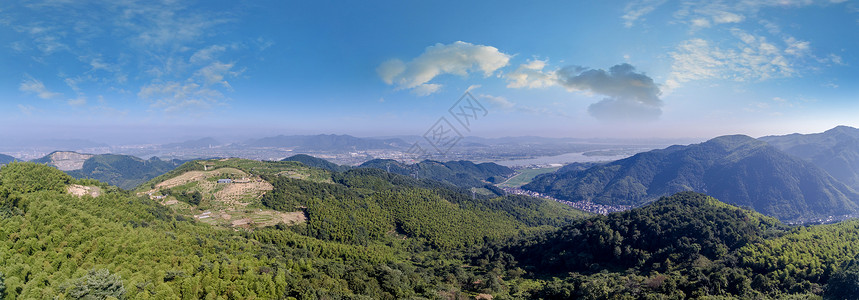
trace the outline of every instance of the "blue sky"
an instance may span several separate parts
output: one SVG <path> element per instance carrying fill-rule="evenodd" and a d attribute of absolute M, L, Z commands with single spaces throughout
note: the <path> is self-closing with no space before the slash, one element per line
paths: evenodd
<path fill-rule="evenodd" d="M 122 135 L 148 141 L 219 135 L 254 137 L 277 134 L 345 133 L 361 136 L 422 135 L 468 90 L 489 112 L 471 125 L 468 134 L 487 137 L 528 135 L 586 137 L 707 137 L 738 132 L 755 136 L 799 132 L 818 132 L 841 124 L 859 127 L 859 69 L 859 5 L 853 1 L 771 0 L 712 1 L 554 1 L 526 2 L 490 1 L 422 2 L 330 1 L 3 1 L 0 11 L 0 137 L 85 138 L 108 142 Z"/>

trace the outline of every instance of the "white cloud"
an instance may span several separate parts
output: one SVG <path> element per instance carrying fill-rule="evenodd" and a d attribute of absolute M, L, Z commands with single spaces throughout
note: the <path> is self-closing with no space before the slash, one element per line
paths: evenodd
<path fill-rule="evenodd" d="M 841 56 L 834 54 L 829 54 L 827 58 L 828 61 L 835 64 L 841 65 L 845 65 Z"/>
<path fill-rule="evenodd" d="M 733 47 L 723 48 L 703 39 L 693 39 L 682 42 L 675 51 L 670 53 L 673 61 L 671 73 L 666 83 L 669 90 L 677 87 L 682 83 L 695 80 L 716 79 L 739 81 L 759 81 L 774 78 L 783 78 L 797 76 L 799 72 L 786 55 L 800 56 L 808 48 L 806 43 L 799 41 L 782 48 L 770 42 L 764 37 L 750 34 L 735 28 L 732 33 L 740 42 Z"/>
<path fill-rule="evenodd" d="M 226 50 L 226 47 L 219 45 L 214 45 L 207 47 L 196 52 L 190 57 L 189 62 L 193 64 L 205 63 L 214 60 L 218 55 Z"/>
<path fill-rule="evenodd" d="M 797 40 L 796 38 L 792 37 L 788 37 L 784 40 L 787 45 L 787 49 L 785 49 L 785 53 L 795 56 L 805 56 L 810 54 L 810 42 L 806 41 Z"/>
<path fill-rule="evenodd" d="M 511 56 L 503 53 L 494 47 L 482 45 L 476 45 L 466 42 L 458 41 L 448 45 L 438 44 L 428 47 L 422 54 L 408 62 L 404 62 L 398 59 L 392 59 L 384 62 L 378 66 L 376 70 L 382 81 L 390 85 L 396 85 L 396 89 L 415 89 L 415 93 L 421 95 L 428 95 L 438 91 L 442 86 L 438 84 L 428 83 L 439 75 L 450 74 L 465 76 L 473 72 L 481 73 L 487 77 L 493 74 L 497 70 L 507 65 Z"/>
<path fill-rule="evenodd" d="M 90 89 L 121 91 L 138 89 L 142 91 L 171 82 L 187 86 L 201 86 L 194 95 L 195 99 L 201 99 L 200 94 L 221 95 L 200 100 L 198 104 L 212 103 L 213 99 L 224 99 L 223 93 L 232 89 L 228 80 L 244 71 L 234 62 L 223 62 L 218 58 L 244 44 L 225 40 L 219 34 L 221 26 L 235 21 L 233 12 L 223 12 L 218 10 L 196 9 L 194 4 L 182 1 L 161 1 L 149 2 L 133 1 L 102 1 L 81 5 L 74 1 L 38 1 L 14 7 L 9 11 L 4 10 L 1 19 L 24 37 L 9 43 L 14 50 L 23 53 L 34 52 L 31 59 L 48 66 L 61 54 L 78 58 L 78 65 L 71 65 L 65 70 L 82 70 L 79 74 L 58 72 L 78 97 L 68 100 L 69 105 L 83 105 Z M 27 79 L 21 85 L 20 90 L 34 93 L 43 98 L 55 98 L 61 94 L 48 91 L 40 81 Z M 175 98 L 171 96 L 162 98 L 175 101 L 157 101 L 147 98 L 141 100 L 161 107 L 177 107 Z M 269 47 L 274 43 L 263 38 L 245 40 L 260 50 Z M 172 88 L 164 94 L 183 95 Z M 195 105 L 199 108 L 208 105 Z"/>
<path fill-rule="evenodd" d="M 411 92 L 419 96 L 427 96 L 432 94 L 440 90 L 442 86 L 438 84 L 422 84 L 413 88 Z"/>
<path fill-rule="evenodd" d="M 505 76 L 509 88 L 542 88 L 557 85 L 563 86 L 569 91 L 596 94 L 607 96 L 603 100 L 590 105 L 588 111 L 593 117 L 605 121 L 649 121 L 657 119 L 661 114 L 661 108 L 663 104 L 660 98 L 661 93 L 660 89 L 650 77 L 642 73 L 638 73 L 632 65 L 626 63 L 615 65 L 608 70 L 594 69 L 578 66 L 569 66 L 556 70 L 546 70 L 546 61 L 534 59 L 520 66 L 514 71 Z M 489 99 L 501 105 L 506 105 L 501 99 Z"/>
<path fill-rule="evenodd" d="M 231 88 L 230 84 L 224 79 L 227 76 L 234 76 L 238 75 L 238 72 L 231 71 L 234 65 L 233 63 L 214 62 L 198 70 L 194 75 L 201 77 L 204 81 L 205 85 L 220 84 L 229 89 Z"/>
<path fill-rule="evenodd" d="M 24 80 L 20 83 L 19 88 L 20 91 L 25 92 L 32 93 L 43 99 L 49 99 L 57 97 L 62 95 L 62 94 L 49 91 L 43 83 L 43 82 L 36 79 L 28 75 L 26 75 Z"/>
<path fill-rule="evenodd" d="M 558 79 L 556 71 L 544 71 L 547 63 L 546 60 L 533 59 L 521 65 L 514 71 L 509 73 L 504 76 L 508 82 L 507 88 L 542 88 L 556 85 Z"/>
<path fill-rule="evenodd" d="M 70 99 L 66 102 L 71 106 L 81 106 L 86 105 L 87 101 L 86 97 L 81 96 L 75 99 Z"/>
<path fill-rule="evenodd" d="M 746 18 L 741 15 L 729 12 L 722 11 L 718 11 L 713 13 L 712 19 L 715 24 L 738 23 L 742 22 Z"/>
<path fill-rule="evenodd" d="M 223 94 L 216 90 L 205 87 L 193 82 L 172 82 L 154 83 L 142 87 L 137 96 L 150 101 L 153 108 L 157 108 L 166 113 L 173 113 L 194 112 L 197 110 L 207 110 L 218 104 L 225 98 Z"/>
<path fill-rule="evenodd" d="M 406 69 L 406 64 L 400 60 L 396 59 L 392 59 L 387 61 L 386 61 L 379 65 L 376 70 L 381 79 L 387 84 L 392 85 L 395 77 L 403 73 Z"/>
<path fill-rule="evenodd" d="M 650 77 L 642 73 L 637 73 L 633 66 L 625 63 L 611 67 L 608 71 L 600 69 L 591 69 L 575 66 L 565 67 L 558 71 L 559 84 L 572 91 L 590 92 L 606 96 L 602 101 L 589 105 L 588 112 L 594 117 L 603 121 L 650 121 L 658 119 L 662 112 L 661 108 L 663 104 L 659 97 L 661 93 L 659 88 Z"/>
<path fill-rule="evenodd" d="M 22 113 L 29 116 L 30 114 L 31 116 L 33 112 L 36 111 L 36 108 L 30 105 L 28 105 L 18 104 L 17 107 Z"/>
<path fill-rule="evenodd" d="M 697 28 L 706 28 L 711 26 L 710 21 L 707 19 L 703 18 L 700 18 L 692 20 L 692 25 Z"/>
<path fill-rule="evenodd" d="M 634 26 L 636 22 L 643 18 L 646 15 L 654 11 L 658 7 L 665 3 L 665 0 L 641 0 L 637 1 L 634 1 L 627 4 L 624 10 L 624 14 L 621 18 L 624 20 L 624 24 L 626 27 L 630 27 Z"/>
<path fill-rule="evenodd" d="M 504 109 L 508 109 L 514 107 L 516 103 L 510 102 L 507 98 L 500 96 L 496 96 L 484 94 L 476 95 L 480 99 L 485 100 L 493 106 Z"/>

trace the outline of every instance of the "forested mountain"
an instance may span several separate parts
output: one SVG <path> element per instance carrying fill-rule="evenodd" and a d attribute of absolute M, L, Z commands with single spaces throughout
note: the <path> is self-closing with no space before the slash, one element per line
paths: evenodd
<path fill-rule="evenodd" d="M 754 209 L 759 212 L 785 220 L 816 216 L 841 215 L 857 212 L 859 194 L 811 163 L 787 154 L 766 143 L 747 136 L 735 135 L 718 137 L 703 143 L 684 146 L 677 146 L 641 153 L 625 159 L 585 169 L 569 169 L 564 172 L 540 175 L 523 188 L 552 195 L 559 198 L 574 201 L 586 200 L 604 204 L 641 205 L 667 195 L 682 191 L 693 191 L 706 193 L 731 204 Z"/>
<path fill-rule="evenodd" d="M 14 157 L 8 155 L 2 154 L 0 154 L 0 165 L 6 164 L 12 162 L 16 160 Z"/>
<path fill-rule="evenodd" d="M 521 262 L 539 269 L 554 272 L 585 272 L 603 268 L 614 269 L 636 268 L 646 273 L 659 268 L 666 260 L 681 261 L 693 261 L 700 256 L 712 260 L 754 242 L 762 242 L 764 238 L 787 228 L 775 219 L 750 211 L 728 205 L 708 196 L 691 192 L 683 192 L 668 197 L 664 197 L 646 206 L 628 211 L 577 221 L 550 234 L 510 248 Z"/>
<path fill-rule="evenodd" d="M 416 179 L 371 168 L 337 172 L 309 168 L 294 162 L 264 162 L 230 159 L 189 162 L 143 185 L 142 190 L 163 183 L 200 185 L 203 181 L 187 181 L 205 173 L 259 175 L 274 184 L 259 204 L 283 210 L 306 210 L 309 220 L 296 225 L 283 224 L 250 230 L 206 224 L 201 216 L 191 217 L 155 201 L 91 180 L 77 180 L 49 166 L 32 163 L 14 163 L 0 168 L 0 261 L 0 298 L 11 299 L 219 299 L 392 299 L 419 298 L 468 299 L 476 296 L 506 299 L 678 299 L 703 297 L 757 299 L 815 299 L 823 295 L 832 299 L 849 299 L 858 286 L 859 221 L 807 227 L 787 228 L 773 219 L 723 203 L 704 195 L 687 192 L 658 200 L 648 206 L 621 213 L 581 219 L 581 214 L 556 202 L 527 197 L 475 197 L 448 189 L 436 181 Z M 247 210 L 258 210 L 251 202 Z"/>
<path fill-rule="evenodd" d="M 299 162 L 307 166 L 312 167 L 324 169 L 331 171 L 344 171 L 350 168 L 347 166 L 342 166 L 321 158 L 316 157 L 304 154 L 299 154 L 280 160 L 283 161 L 294 161 Z"/>
<path fill-rule="evenodd" d="M 104 154 L 93 156 L 85 160 L 81 168 L 77 170 L 66 171 L 68 174 L 76 178 L 84 178 L 95 179 L 125 189 L 132 189 L 149 180 L 165 173 L 175 168 L 184 162 L 179 160 L 164 161 L 156 157 L 145 160 L 133 156 L 125 155 Z"/>
<path fill-rule="evenodd" d="M 407 164 L 388 159 L 374 159 L 361 164 L 358 168 L 375 168 L 385 170 L 393 173 L 421 178 L 427 178 L 460 187 L 481 187 L 486 185 L 486 182 L 495 183 L 502 182 L 505 178 L 513 173 L 513 169 L 493 163 L 485 163 L 475 164 L 469 161 L 456 161 L 442 162 L 427 160 L 414 164 Z"/>
<path fill-rule="evenodd" d="M 839 126 L 821 133 L 811 134 L 794 134 L 779 136 L 769 136 L 758 138 L 787 153 L 806 160 L 827 171 L 831 175 L 859 192 L 859 129 L 846 126 Z"/>
<path fill-rule="evenodd" d="M 301 151 L 348 151 L 363 150 L 386 149 L 394 149 L 404 147 L 409 147 L 407 143 L 399 139 L 386 139 L 360 138 L 348 135 L 322 135 L 297 135 L 289 136 L 281 135 L 273 137 L 269 137 L 247 141 L 243 144 L 254 147 L 267 147 L 290 148 Z"/>
<path fill-rule="evenodd" d="M 470 249 L 495 239 L 546 230 L 585 215 L 553 201 L 533 198 L 477 198 L 438 187 L 438 182 L 420 180 L 367 168 L 349 173 L 329 173 L 290 162 L 258 162 L 234 159 L 191 162 L 151 182 L 183 180 L 205 170 L 244 170 L 277 181 L 273 196 L 305 196 L 309 219 L 306 224 L 290 226 L 281 225 L 248 231 L 212 226 L 181 215 L 143 195 L 139 197 L 92 180 L 77 180 L 51 167 L 32 163 L 16 163 L 0 168 L 0 260 L 0 286 L 5 286 L 5 298 L 68 298 L 171 299 L 176 298 L 273 299 L 293 297 L 303 299 L 364 297 L 378 299 L 465 297 L 469 294 L 507 292 L 494 273 L 483 273 L 470 265 Z M 98 196 L 73 193 L 73 186 L 101 191 Z"/>
<path fill-rule="evenodd" d="M 576 221 L 554 232 L 539 234 L 486 250 L 487 255 L 499 257 L 511 254 L 525 270 L 548 276 L 557 276 L 532 293 L 530 297 L 546 299 L 685 299 L 712 296 L 717 299 L 815 299 L 821 295 L 828 299 L 854 299 L 859 286 L 858 249 L 854 244 L 859 235 L 859 222 L 854 220 L 837 224 L 790 228 L 769 217 L 723 203 L 709 196 L 690 192 L 684 192 L 660 199 L 646 206 L 628 211 Z"/>

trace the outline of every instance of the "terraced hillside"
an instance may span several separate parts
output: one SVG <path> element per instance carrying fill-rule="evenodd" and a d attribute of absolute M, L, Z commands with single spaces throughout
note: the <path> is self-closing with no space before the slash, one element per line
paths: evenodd
<path fill-rule="evenodd" d="M 265 227 L 280 224 L 294 225 L 306 221 L 305 213 L 299 206 L 293 211 L 276 211 L 264 207 L 260 201 L 264 194 L 272 190 L 273 186 L 259 175 L 281 176 L 295 179 L 321 181 L 330 180 L 325 171 L 312 169 L 297 163 L 287 162 L 263 162 L 239 159 L 223 159 L 190 162 L 143 185 L 136 191 L 138 195 L 146 195 L 182 215 L 193 218 L 212 225 L 247 228 Z"/>

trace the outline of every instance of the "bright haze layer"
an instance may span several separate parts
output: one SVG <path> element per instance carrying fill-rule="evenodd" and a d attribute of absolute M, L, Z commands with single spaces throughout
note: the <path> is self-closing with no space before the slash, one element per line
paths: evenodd
<path fill-rule="evenodd" d="M 0 138 L 80 138 L 106 142 L 152 141 L 209 136 L 259 137 L 268 135 L 334 133 L 361 136 L 421 135 L 447 112 L 467 90 L 489 112 L 469 124 L 463 134 L 488 137 L 513 136 L 648 138 L 708 137 L 737 133 L 753 135 L 819 132 L 840 125 L 859 126 L 859 3 L 844 0 L 644 1 L 435 2 L 393 1 L 106 1 L 9 1 L 0 2 Z"/>

